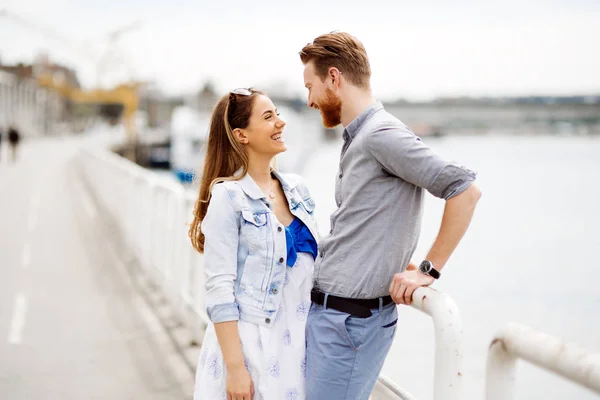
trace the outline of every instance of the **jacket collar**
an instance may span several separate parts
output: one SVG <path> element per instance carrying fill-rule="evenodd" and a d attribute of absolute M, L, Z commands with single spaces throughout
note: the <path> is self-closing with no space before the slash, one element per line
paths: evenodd
<path fill-rule="evenodd" d="M 262 190 L 249 174 L 247 174 L 238 181 L 242 189 L 246 195 L 255 200 L 262 199 L 266 199 L 266 197 Z M 285 192 L 289 192 L 297 186 L 297 182 L 293 180 L 286 180 L 277 170 L 272 170 L 272 174 L 278 179 L 284 191 Z M 235 172 L 234 176 L 239 176 L 242 172 L 242 167 Z"/>
<path fill-rule="evenodd" d="M 295 179 L 288 179 L 281 174 L 280 172 L 276 170 L 272 170 L 272 174 L 278 179 L 282 187 L 285 192 L 288 192 L 294 189 L 298 184 L 297 180 Z"/>

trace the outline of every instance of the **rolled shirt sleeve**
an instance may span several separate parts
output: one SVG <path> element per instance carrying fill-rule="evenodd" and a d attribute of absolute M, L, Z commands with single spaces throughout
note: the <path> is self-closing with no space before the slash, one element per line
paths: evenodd
<path fill-rule="evenodd" d="M 383 167 L 387 172 L 428 191 L 434 196 L 448 200 L 466 190 L 476 178 L 476 173 L 453 162 L 449 162 L 435 153 L 426 145 L 411 131 L 406 127 L 391 124 L 387 126 L 381 126 L 369 133 L 366 142 L 367 147 L 373 156 Z"/>
<path fill-rule="evenodd" d="M 239 320 L 239 308 L 234 295 L 234 282 L 237 277 L 237 258 L 239 239 L 239 219 L 227 190 L 222 184 L 216 184 L 212 190 L 212 196 L 204 219 L 201 226 L 203 232 L 205 236 L 204 261 L 205 281 L 207 314 L 213 323 Z"/>

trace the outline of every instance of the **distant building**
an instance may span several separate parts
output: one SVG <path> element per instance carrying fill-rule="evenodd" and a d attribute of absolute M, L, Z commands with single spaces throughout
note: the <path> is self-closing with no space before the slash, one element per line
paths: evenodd
<path fill-rule="evenodd" d="M 2 71 L 13 74 L 22 79 L 35 79 L 41 71 L 42 67 L 44 72 L 49 73 L 56 79 L 64 82 L 71 87 L 80 88 L 81 86 L 75 70 L 59 64 L 53 64 L 49 63 L 41 67 L 38 65 L 19 63 L 15 65 L 5 65 L 0 62 L 0 71 Z"/>
<path fill-rule="evenodd" d="M 25 69 L 18 69 L 16 73 L 0 69 L 0 126 L 15 125 L 24 136 L 35 136 L 49 134 L 55 131 L 55 126 L 59 121 L 64 107 L 64 103 L 58 94 L 52 91 L 39 87 L 34 80 L 22 74 Z"/>
<path fill-rule="evenodd" d="M 139 110 L 145 113 L 147 120 L 147 126 L 150 128 L 168 128 L 171 122 L 172 115 L 174 108 L 181 104 L 180 100 L 168 97 L 157 87 L 153 85 L 144 85 L 138 90 L 139 100 Z"/>
<path fill-rule="evenodd" d="M 49 63 L 47 57 L 43 57 L 33 64 L 18 63 L 13 65 L 0 63 L 0 73 L 3 77 L 0 81 L 0 89 L 3 93 L 0 97 L 0 123 L 17 125 L 25 135 L 38 135 L 51 133 L 57 123 L 68 118 L 72 108 L 70 102 L 52 90 L 39 87 L 37 79 L 42 72 L 50 74 L 55 81 L 62 82 L 73 88 L 80 88 L 80 83 L 76 71 L 64 65 Z"/>
<path fill-rule="evenodd" d="M 220 97 L 216 92 L 216 89 L 211 81 L 207 81 L 202 88 L 198 91 L 196 95 L 190 102 L 192 107 L 202 114 L 208 113 L 208 114 L 212 113 L 212 110 L 215 105 Z"/>

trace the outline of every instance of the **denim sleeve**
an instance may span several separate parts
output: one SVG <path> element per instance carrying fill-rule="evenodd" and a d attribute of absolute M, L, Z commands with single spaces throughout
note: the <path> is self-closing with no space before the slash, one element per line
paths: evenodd
<path fill-rule="evenodd" d="M 234 293 L 234 282 L 237 277 L 237 257 L 239 238 L 239 223 L 238 214 L 234 208 L 228 190 L 221 184 L 216 184 L 212 190 L 212 194 L 206 215 L 202 223 L 202 231 L 205 236 L 204 259 L 205 281 L 207 313 L 210 319 L 214 323 L 239 320 L 239 310 Z"/>
<path fill-rule="evenodd" d="M 383 167 L 387 172 L 415 185 L 428 190 L 432 195 L 447 200 L 461 193 L 469 187 L 476 177 L 476 173 L 466 168 L 445 160 L 434 152 L 417 136 L 406 127 L 388 125 L 380 127 L 374 131 L 369 133 L 366 139 L 366 146 L 374 157 Z"/>

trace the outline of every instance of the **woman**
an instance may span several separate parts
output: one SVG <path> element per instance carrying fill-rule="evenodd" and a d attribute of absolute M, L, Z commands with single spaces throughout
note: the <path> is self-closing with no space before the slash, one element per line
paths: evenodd
<path fill-rule="evenodd" d="M 273 168 L 275 156 L 286 150 L 283 134 L 285 123 L 268 97 L 255 89 L 237 89 L 220 99 L 215 108 L 211 120 L 207 151 L 200 189 L 189 234 L 195 248 L 204 255 L 204 262 L 207 312 L 211 321 L 204 338 L 196 375 L 195 400 L 251 400 L 299 400 L 305 398 L 305 323 L 309 308 L 314 261 L 317 253 L 317 228 L 313 217 L 314 203 L 304 183 L 299 176 L 279 173 Z"/>

